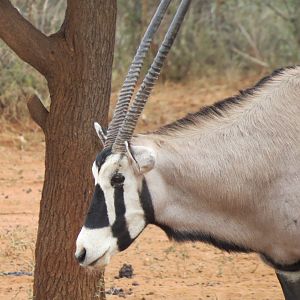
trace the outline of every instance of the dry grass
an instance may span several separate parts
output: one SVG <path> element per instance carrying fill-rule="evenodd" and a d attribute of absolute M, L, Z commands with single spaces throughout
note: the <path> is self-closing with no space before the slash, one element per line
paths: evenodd
<path fill-rule="evenodd" d="M 35 241 L 31 231 L 27 228 L 18 224 L 17 226 L 11 229 L 5 229 L 0 231 L 0 240 L 5 241 L 3 249 L 2 255 L 10 260 L 11 264 L 10 263 L 11 270 L 1 270 L 0 273 L 5 272 L 13 272 L 17 270 L 25 272 L 34 272 L 34 253 Z"/>

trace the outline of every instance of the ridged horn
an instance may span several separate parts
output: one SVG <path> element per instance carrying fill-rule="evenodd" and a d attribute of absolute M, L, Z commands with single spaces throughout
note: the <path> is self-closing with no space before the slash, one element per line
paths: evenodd
<path fill-rule="evenodd" d="M 129 69 L 123 85 L 121 89 L 111 123 L 109 125 L 106 142 L 105 143 L 105 148 L 110 147 L 114 142 L 127 112 L 130 101 L 134 92 L 135 87 L 140 74 L 144 59 L 149 49 L 154 35 L 158 28 L 169 5 L 172 0 L 162 0 L 155 13 L 148 27 L 138 48 L 135 56 L 133 60 Z"/>
<path fill-rule="evenodd" d="M 130 141 L 137 123 L 139 117 L 147 101 L 155 83 L 158 78 L 164 61 L 173 43 L 181 25 L 190 4 L 191 0 L 182 0 L 180 4 L 169 28 L 160 47 L 154 60 L 138 91 L 134 100 L 127 113 L 122 126 L 119 131 L 116 139 L 112 147 L 112 153 L 125 153 L 126 149 L 125 145 L 125 141 Z"/>

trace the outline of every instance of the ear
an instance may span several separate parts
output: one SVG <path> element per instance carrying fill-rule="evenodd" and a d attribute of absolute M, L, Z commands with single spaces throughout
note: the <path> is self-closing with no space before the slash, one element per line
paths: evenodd
<path fill-rule="evenodd" d="M 154 167 L 156 159 L 156 155 L 153 149 L 149 148 L 150 147 L 138 146 L 130 146 L 128 142 L 126 140 L 125 144 L 127 152 L 128 157 L 131 161 L 135 167 L 136 171 L 141 174 L 148 172 Z"/>
<path fill-rule="evenodd" d="M 107 138 L 106 133 L 107 132 L 103 129 L 102 128 L 100 124 L 96 122 L 94 122 L 94 127 L 99 138 L 102 143 L 103 147 Z"/>

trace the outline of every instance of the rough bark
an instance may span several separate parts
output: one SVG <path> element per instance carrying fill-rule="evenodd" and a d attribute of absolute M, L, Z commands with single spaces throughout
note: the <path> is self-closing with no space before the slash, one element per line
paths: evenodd
<path fill-rule="evenodd" d="M 69 0 L 64 24 L 58 33 L 48 38 L 38 31 L 13 8 L 7 0 L 0 0 L 0 37 L 24 60 L 41 72 L 47 78 L 51 99 L 50 113 L 46 112 L 35 104 L 34 114 L 42 125 L 46 138 L 45 180 L 42 194 L 36 250 L 36 261 L 34 277 L 34 299 L 84 300 L 98 298 L 104 298 L 104 294 L 98 296 L 101 274 L 88 272 L 80 268 L 74 259 L 75 241 L 92 195 L 93 185 L 91 173 L 91 165 L 96 153 L 101 149 L 92 125 L 96 120 L 105 125 L 107 120 L 110 93 L 116 14 L 116 0 Z M 45 112 L 46 116 L 36 116 Z"/>

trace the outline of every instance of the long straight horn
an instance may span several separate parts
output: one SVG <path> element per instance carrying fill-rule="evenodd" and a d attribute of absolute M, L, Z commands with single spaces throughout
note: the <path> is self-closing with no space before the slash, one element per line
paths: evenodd
<path fill-rule="evenodd" d="M 142 84 L 137 93 L 133 103 L 130 108 L 128 112 L 120 129 L 114 144 L 113 143 L 112 152 L 115 153 L 125 153 L 126 149 L 125 145 L 125 141 L 130 141 L 137 123 L 139 117 L 146 103 L 153 88 L 155 82 L 158 78 L 164 61 L 173 43 L 181 25 L 190 4 L 191 0 L 182 0 L 178 9 L 166 34 L 164 39 L 152 64 Z"/>
<path fill-rule="evenodd" d="M 112 120 L 110 124 L 108 129 L 107 138 L 105 144 L 105 148 L 110 147 L 114 142 L 118 133 L 119 129 L 123 122 L 128 109 L 129 104 L 133 94 L 143 63 L 143 61 L 148 51 L 154 35 L 157 30 L 168 7 L 171 1 L 172 0 L 162 0 L 153 17 L 148 27 L 138 48 L 135 56 L 130 67 L 120 92 L 117 103 Z"/>

